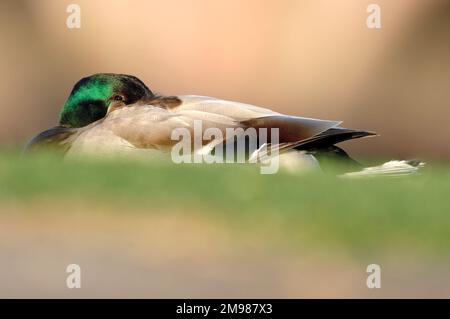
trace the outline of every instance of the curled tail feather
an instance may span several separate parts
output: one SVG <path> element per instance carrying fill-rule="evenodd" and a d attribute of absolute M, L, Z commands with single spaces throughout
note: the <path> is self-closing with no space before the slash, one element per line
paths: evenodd
<path fill-rule="evenodd" d="M 351 172 L 340 175 L 342 177 L 349 178 L 372 177 L 386 176 L 395 177 L 408 175 L 418 173 L 419 169 L 425 166 L 425 163 L 417 160 L 393 160 L 378 166 L 368 167 L 361 170 L 362 171 Z"/>

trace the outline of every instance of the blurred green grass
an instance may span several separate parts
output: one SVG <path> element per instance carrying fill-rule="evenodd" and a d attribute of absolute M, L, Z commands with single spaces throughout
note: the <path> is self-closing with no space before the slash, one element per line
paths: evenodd
<path fill-rule="evenodd" d="M 79 201 L 110 206 L 122 214 L 132 213 L 135 207 L 151 215 L 155 208 L 170 214 L 173 209 L 184 214 L 200 213 L 227 223 L 234 231 L 249 232 L 274 227 L 281 231 L 285 240 L 293 245 L 340 247 L 352 252 L 367 254 L 374 252 L 405 249 L 422 254 L 447 254 L 450 243 L 450 167 L 430 165 L 419 174 L 401 178 L 384 178 L 353 180 L 338 178 L 333 174 L 318 172 L 303 174 L 292 174 L 284 171 L 271 175 L 261 175 L 258 168 L 250 165 L 176 165 L 170 163 L 114 160 L 77 160 L 63 162 L 49 154 L 24 159 L 7 152 L 0 155 L 0 201 L 15 201 L 32 204 L 43 199 L 69 203 Z"/>

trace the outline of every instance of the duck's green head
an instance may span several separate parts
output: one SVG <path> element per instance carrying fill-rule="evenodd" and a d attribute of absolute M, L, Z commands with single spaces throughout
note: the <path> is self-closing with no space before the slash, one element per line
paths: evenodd
<path fill-rule="evenodd" d="M 140 80 L 134 76 L 118 74 L 111 74 L 104 73 L 93 75 L 82 79 L 76 83 L 69 97 L 63 107 L 60 114 L 60 125 L 68 127 L 83 127 L 104 117 L 107 113 L 108 108 L 114 103 L 133 104 L 141 99 L 150 98 L 154 95 L 147 86 Z"/>

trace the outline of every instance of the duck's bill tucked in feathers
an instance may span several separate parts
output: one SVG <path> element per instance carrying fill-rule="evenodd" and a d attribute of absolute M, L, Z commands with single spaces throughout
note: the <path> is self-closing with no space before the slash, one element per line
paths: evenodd
<path fill-rule="evenodd" d="M 70 148 L 70 143 L 68 143 L 68 138 L 76 133 L 77 129 L 69 128 L 61 126 L 57 126 L 46 130 L 38 134 L 29 141 L 26 145 L 23 151 L 23 154 L 28 154 L 32 152 L 45 150 L 48 149 L 60 151 L 64 153 Z"/>

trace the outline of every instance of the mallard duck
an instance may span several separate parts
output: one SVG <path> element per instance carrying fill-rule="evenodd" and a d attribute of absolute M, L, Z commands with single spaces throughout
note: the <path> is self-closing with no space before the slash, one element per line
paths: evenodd
<path fill-rule="evenodd" d="M 129 75 L 102 73 L 83 78 L 75 84 L 60 113 L 59 125 L 39 133 L 26 146 L 27 152 L 47 146 L 52 146 L 63 151 L 65 158 L 82 154 L 110 155 L 117 154 L 125 155 L 138 154 L 146 156 L 157 153 L 169 153 L 178 140 L 174 140 L 172 134 L 175 129 L 185 129 L 195 135 L 195 122 L 200 120 L 203 132 L 209 128 L 217 129 L 224 134 L 221 140 L 202 139 L 199 146 L 192 148 L 192 152 L 208 152 L 227 139 L 226 129 L 251 128 L 257 129 L 258 139 L 261 128 L 271 131 L 278 129 L 278 141 L 273 142 L 269 136 L 266 145 L 270 145 L 281 154 L 293 154 L 298 159 L 307 157 L 315 163 L 325 157 L 333 156 L 344 159 L 351 163 L 355 163 L 344 150 L 335 145 L 340 142 L 351 139 L 375 136 L 374 132 L 365 130 L 342 128 L 339 121 L 316 119 L 287 115 L 269 109 L 248 104 L 195 95 L 167 96 L 153 93 L 139 78 Z M 248 153 L 247 159 L 261 152 L 260 147 Z"/>

